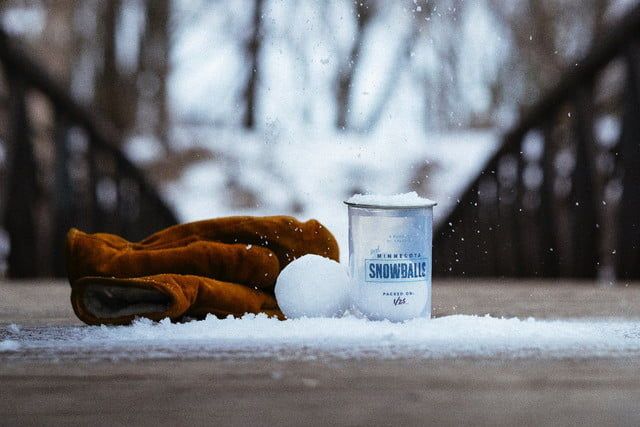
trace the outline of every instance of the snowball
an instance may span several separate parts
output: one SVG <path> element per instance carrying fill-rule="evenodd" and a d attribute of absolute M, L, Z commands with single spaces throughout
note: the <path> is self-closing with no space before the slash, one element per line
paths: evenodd
<path fill-rule="evenodd" d="M 414 191 L 413 192 L 391 195 L 359 194 L 354 195 L 346 201 L 348 204 L 377 206 L 400 207 L 410 207 L 433 206 L 437 203 L 429 199 L 421 197 Z"/>
<path fill-rule="evenodd" d="M 310 317 L 334 317 L 344 312 L 349 306 L 351 298 L 351 292 L 350 282 L 346 268 L 333 260 L 316 255 L 306 255 L 295 260 L 283 269 L 277 279 L 275 290 L 276 299 L 282 311 L 287 318 Z"/>

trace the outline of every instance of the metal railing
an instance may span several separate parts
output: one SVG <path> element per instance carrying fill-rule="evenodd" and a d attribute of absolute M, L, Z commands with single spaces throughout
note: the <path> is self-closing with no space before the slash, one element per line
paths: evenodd
<path fill-rule="evenodd" d="M 118 147 L 119 137 L 113 129 L 100 121 L 86 108 L 78 104 L 37 64 L 12 44 L 6 34 L 0 32 L 0 62 L 6 90 L 6 105 L 0 147 L 6 152 L 2 179 L 3 207 L 1 227 L 5 229 L 9 242 L 7 264 L 9 277 L 29 277 L 65 274 L 64 240 L 67 230 L 73 226 L 92 231 L 114 232 L 134 240 L 139 239 L 158 229 L 177 223 L 176 217 L 141 173 L 123 154 Z M 36 129 L 39 121 L 50 112 L 48 132 L 44 135 Z"/>
<path fill-rule="evenodd" d="M 523 115 L 517 125 L 505 135 L 502 145 L 459 199 L 458 203 L 434 233 L 434 274 L 462 276 L 562 277 L 618 279 L 640 279 L 640 6 L 633 9 L 602 39 L 596 43 L 589 54 L 566 72 L 555 88 Z"/>

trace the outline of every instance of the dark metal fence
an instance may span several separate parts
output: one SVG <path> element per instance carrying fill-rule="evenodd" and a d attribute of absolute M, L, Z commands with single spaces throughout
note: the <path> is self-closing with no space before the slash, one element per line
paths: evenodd
<path fill-rule="evenodd" d="M 12 44 L 5 34 L 0 32 L 0 62 L 2 66 L 5 105 L 0 144 L 1 164 L 2 226 L 8 238 L 7 274 L 12 277 L 29 277 L 65 274 L 64 251 L 64 236 L 72 225 L 87 230 L 118 233 L 130 239 L 139 239 L 156 230 L 177 223 L 176 217 L 137 168 L 118 150 L 118 137 L 112 128 L 100 122 L 85 108 L 76 103 L 46 72 Z"/>
<path fill-rule="evenodd" d="M 478 176 L 468 187 L 446 219 L 441 223 L 434 236 L 434 273 L 438 275 L 472 276 L 555 277 L 640 279 L 640 7 L 636 7 L 605 37 L 595 44 L 589 55 L 568 70 L 554 89 L 531 109 L 505 137 L 500 148 L 487 162 Z"/>

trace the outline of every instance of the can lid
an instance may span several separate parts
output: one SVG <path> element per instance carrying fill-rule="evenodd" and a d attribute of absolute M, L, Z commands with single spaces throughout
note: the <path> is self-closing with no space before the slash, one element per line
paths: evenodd
<path fill-rule="evenodd" d="M 421 197 L 415 192 L 392 195 L 356 194 L 344 202 L 346 205 L 351 206 L 365 208 L 390 209 L 400 209 L 423 208 L 434 207 L 437 203 L 429 199 Z"/>

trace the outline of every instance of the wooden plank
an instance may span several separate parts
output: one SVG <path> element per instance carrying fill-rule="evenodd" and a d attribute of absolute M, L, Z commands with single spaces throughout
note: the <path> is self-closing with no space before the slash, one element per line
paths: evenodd
<path fill-rule="evenodd" d="M 575 359 L 401 359 L 397 360 L 359 359 L 282 360 L 264 357 L 254 359 L 238 358 L 190 360 L 122 360 L 115 362 L 5 361 L 0 354 L 0 425 L 98 424 L 103 425 L 318 425 L 626 425 L 639 425 L 640 413 L 637 404 L 640 398 L 640 360 L 620 358 Z M 639 318 L 640 314 L 640 286 L 601 289 L 591 284 L 545 281 L 440 281 L 434 286 L 434 306 L 436 313 L 484 313 L 544 317 L 610 316 Z M 31 322 L 36 325 L 74 322 L 68 301 L 69 287 L 65 282 L 0 282 L 0 324 Z"/>
<path fill-rule="evenodd" d="M 249 425 L 417 425 L 472 425 L 476 426 L 551 425 L 639 425 L 640 378 L 637 374 L 640 364 L 639 360 L 559 360 L 539 361 L 523 360 L 489 361 L 467 360 L 372 360 L 284 361 L 262 359 L 256 360 L 123 362 L 115 363 L 0 366 L 0 417 L 5 425 Z"/>

